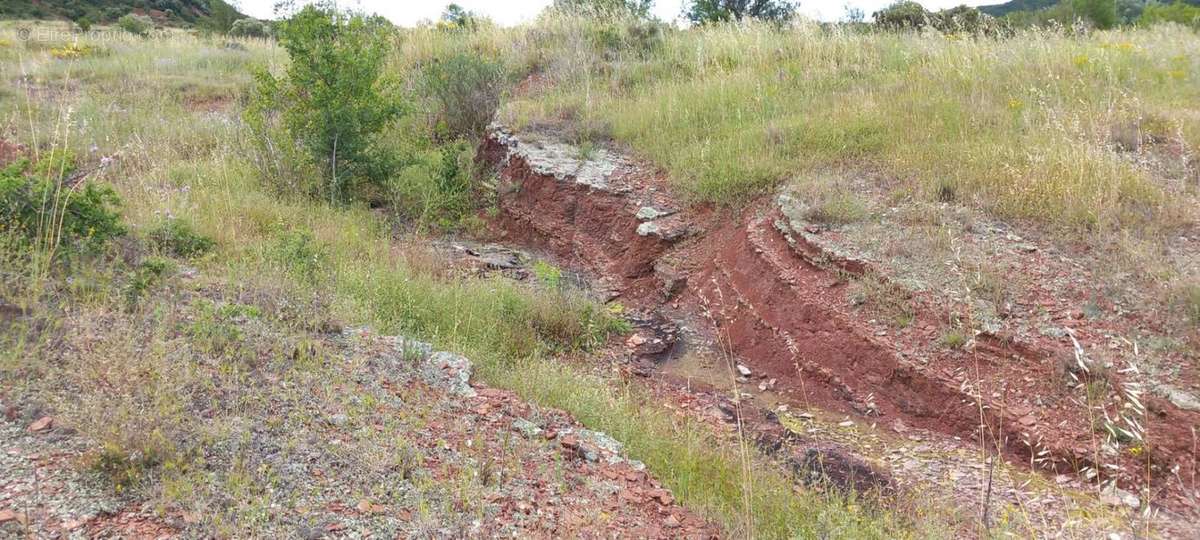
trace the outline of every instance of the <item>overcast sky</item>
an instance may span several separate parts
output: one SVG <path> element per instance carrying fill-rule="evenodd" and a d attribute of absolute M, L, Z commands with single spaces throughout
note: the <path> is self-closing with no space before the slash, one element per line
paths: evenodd
<path fill-rule="evenodd" d="M 339 0 L 340 5 L 368 12 L 381 14 L 397 24 L 408 26 L 424 20 L 434 20 L 438 18 L 446 5 L 452 1 L 469 10 L 481 13 L 504 25 L 511 25 L 531 20 L 553 0 Z M 848 4 L 863 10 L 868 18 L 872 12 L 895 1 L 893 0 L 801 0 L 801 12 L 807 16 L 823 20 L 835 20 L 841 18 Z M 277 0 L 237 0 L 242 12 L 258 18 L 271 18 L 273 6 Z M 663 20 L 671 21 L 676 19 L 681 11 L 681 5 L 687 0 L 655 0 L 654 13 Z M 920 0 L 928 9 L 940 9 L 962 4 L 976 5 L 1000 3 L 1005 0 Z"/>

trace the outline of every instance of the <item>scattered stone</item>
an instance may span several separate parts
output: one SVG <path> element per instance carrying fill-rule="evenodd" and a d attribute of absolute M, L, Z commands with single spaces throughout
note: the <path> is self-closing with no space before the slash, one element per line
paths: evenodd
<path fill-rule="evenodd" d="M 644 222 L 637 227 L 636 231 L 639 236 L 647 236 L 659 234 L 661 232 L 661 228 L 654 222 Z"/>
<path fill-rule="evenodd" d="M 745 377 L 749 377 L 752 373 L 749 368 L 741 364 L 737 364 L 736 367 L 737 371 L 741 376 Z"/>
<path fill-rule="evenodd" d="M 535 423 L 523 418 L 519 418 L 513 422 L 512 427 L 514 430 L 522 434 L 526 439 L 533 439 L 542 433 L 542 429 Z"/>
<path fill-rule="evenodd" d="M 478 394 L 470 385 L 470 380 L 472 369 L 470 361 L 461 355 L 444 351 L 432 353 L 422 368 L 422 376 L 429 384 L 445 388 L 453 394 L 463 397 L 474 397 Z"/>
<path fill-rule="evenodd" d="M 336 426 L 341 426 L 345 425 L 348 421 L 348 416 L 344 414 L 335 414 L 331 415 L 327 418 L 327 422 L 331 425 Z"/>
<path fill-rule="evenodd" d="M 1101 502 L 1110 506 L 1125 506 L 1135 510 L 1140 507 L 1140 498 L 1135 494 L 1125 490 L 1121 489 L 1114 485 L 1111 485 L 1102 491 L 1100 497 Z"/>
<path fill-rule="evenodd" d="M 1200 411 L 1200 400 L 1194 395 L 1176 387 L 1168 385 L 1160 385 L 1156 387 L 1156 392 L 1166 399 L 1175 406 L 1185 410 L 1194 411 Z"/>
<path fill-rule="evenodd" d="M 672 528 L 672 529 L 680 527 L 681 525 L 680 521 L 673 514 L 668 516 L 664 522 L 664 526 L 668 528 Z"/>
<path fill-rule="evenodd" d="M 645 206 L 640 208 L 636 214 L 637 219 L 644 221 L 648 221 L 668 216 L 676 212 L 672 210 L 660 210 L 650 206 Z"/>
<path fill-rule="evenodd" d="M 53 425 L 53 418 L 49 416 L 43 416 L 29 425 L 28 430 L 31 432 L 42 432 L 51 429 Z"/>

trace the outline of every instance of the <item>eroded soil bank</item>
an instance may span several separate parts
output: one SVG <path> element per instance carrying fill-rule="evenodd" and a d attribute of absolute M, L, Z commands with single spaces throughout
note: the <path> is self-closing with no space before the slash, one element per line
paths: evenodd
<path fill-rule="evenodd" d="M 663 174 L 647 163 L 609 148 L 583 154 L 548 131 L 518 134 L 496 127 L 480 149 L 479 158 L 495 167 L 500 178 L 499 214 L 492 222 L 501 241 L 547 251 L 560 263 L 590 276 L 601 295 L 640 320 L 667 321 L 638 331 L 627 343 L 637 358 L 636 373 L 670 379 L 673 364 L 698 356 L 717 359 L 735 387 L 770 394 L 783 410 L 819 410 L 843 414 L 902 433 L 914 428 L 998 450 L 1012 463 L 1096 487 L 1107 497 L 1131 506 L 1150 506 L 1188 521 L 1197 514 L 1192 478 L 1197 465 L 1194 432 L 1200 413 L 1139 389 L 1122 365 L 1102 367 L 1091 362 L 1088 350 L 1103 346 L 1084 320 L 1073 320 L 1067 338 L 1006 334 L 977 319 L 969 301 L 963 309 L 934 292 L 909 292 L 867 261 L 822 245 L 820 228 L 804 221 L 793 193 L 766 197 L 740 211 L 687 206 L 671 194 Z M 902 321 L 898 324 L 863 304 L 902 303 Z M 1124 421 L 1136 438 L 1105 437 L 1105 433 L 1123 434 Z M 965 332 L 960 345 L 944 337 Z"/>

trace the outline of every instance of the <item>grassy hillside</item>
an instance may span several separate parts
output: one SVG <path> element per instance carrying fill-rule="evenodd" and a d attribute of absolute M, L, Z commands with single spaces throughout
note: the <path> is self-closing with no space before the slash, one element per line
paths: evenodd
<path fill-rule="evenodd" d="M 1001 17 L 1015 11 L 1034 11 L 1052 6 L 1058 3 L 1059 0 L 1010 0 L 1010 1 L 1002 3 L 979 6 L 978 9 L 987 14 L 997 17 Z"/>
<path fill-rule="evenodd" d="M 1092 230 L 1171 228 L 1186 210 L 1152 172 L 1116 147 L 1113 133 L 1125 129 L 1180 141 L 1190 154 L 1200 147 L 1200 63 L 1200 39 L 1193 31 L 1167 27 L 1094 33 L 1082 38 L 1029 30 L 1008 39 L 976 39 L 934 35 L 855 33 L 809 26 L 782 33 L 765 26 L 666 32 L 661 38 L 615 52 L 599 50 L 585 40 L 564 40 L 570 61 L 550 62 L 541 74 L 554 82 L 512 103 L 507 117 L 518 123 L 571 120 L 596 127 L 665 166 L 677 186 L 696 201 L 737 204 L 789 179 L 814 178 L 831 169 L 878 169 L 883 171 L 896 197 L 951 197 L 1002 217 L 1026 220 L 1051 229 Z"/>
<path fill-rule="evenodd" d="M 796 489 L 784 474 L 748 479 L 744 451 L 657 403 L 640 386 L 569 360 L 619 328 L 603 308 L 585 298 L 501 279 L 447 274 L 445 263 L 420 245 L 396 242 L 391 225 L 361 202 L 335 206 L 274 188 L 253 164 L 239 102 L 249 94 L 253 67 L 285 65 L 287 57 L 272 43 L 259 40 L 218 41 L 177 34 L 169 38 L 77 43 L 80 54 L 62 58 L 52 52 L 65 44 L 17 40 L 12 27 L 0 29 L 0 73 L 4 138 L 27 143 L 36 160 L 70 148 L 79 170 L 93 171 L 87 181 L 112 185 L 121 197 L 120 213 L 130 235 L 97 254 L 64 256 L 63 266 L 43 267 L 44 254 L 12 240 L 17 231 L 5 230 L 0 245 L 0 295 L 6 308 L 31 313 L 28 324 L 0 323 L 0 373 L 6 402 L 38 403 L 96 448 L 80 466 L 109 480 L 109 488 L 147 502 L 160 512 L 200 516 L 192 525 L 203 536 L 270 535 L 278 507 L 292 510 L 297 501 L 283 497 L 278 469 L 216 457 L 243 439 L 246 421 L 275 426 L 280 417 L 262 404 L 277 401 L 290 408 L 310 392 L 345 399 L 353 423 L 381 396 L 346 392 L 338 362 L 353 362 L 322 349 L 324 321 L 413 336 L 470 356 L 483 380 L 542 405 L 569 411 L 588 426 L 615 435 L 686 504 L 735 533 L 775 538 L 812 537 L 890 538 L 947 536 L 941 510 L 921 509 L 919 520 L 853 500 Z M 437 516 L 459 513 L 461 506 L 429 508 L 437 492 L 470 498 L 471 479 L 424 479 L 414 513 Z M 357 433 L 353 447 L 369 453 L 415 445 L 405 432 L 367 430 Z M 417 32 L 405 37 L 406 48 L 431 51 L 463 45 L 452 37 Z M 416 55 L 393 59 L 396 76 L 415 77 Z M 390 138 L 407 141 L 412 124 L 393 126 Z M 310 389 L 276 393 L 280 379 Z M 197 245 L 191 235 L 213 242 L 207 249 L 178 248 Z M 311 346 L 321 354 L 311 358 L 295 352 Z M 70 338 L 44 340 L 47 328 Z M 426 426 L 426 416 L 398 418 Z M 753 463 L 754 472 L 770 470 L 767 463 Z M 302 419 L 314 413 L 287 408 Z"/>
<path fill-rule="evenodd" d="M 315 384 L 337 371 L 285 359 L 320 334 L 323 318 L 423 339 L 474 358 L 484 380 L 541 405 L 559 408 L 623 441 L 686 505 L 720 522 L 733 536 L 875 538 L 956 536 L 960 509 L 888 508 L 798 488 L 784 475 L 760 474 L 742 448 L 655 401 L 642 386 L 574 360 L 623 329 L 608 309 L 581 295 L 494 278 L 446 274 L 444 262 L 402 239 L 408 230 L 473 230 L 489 208 L 488 184 L 473 175 L 473 136 L 456 134 L 457 114 L 498 104 L 501 120 L 514 126 L 551 125 L 583 149 L 615 143 L 660 165 L 686 202 L 744 209 L 786 182 L 819 188 L 849 174 L 869 179 L 886 200 L 918 200 L 982 213 L 1063 240 L 1103 245 L 1132 237 L 1160 255 L 1160 240 L 1195 223 L 1200 125 L 1200 36 L 1173 25 L 1082 34 L 1029 30 L 1004 37 L 872 32 L 802 23 L 793 27 L 747 24 L 680 30 L 642 21 L 598 21 L 549 15 L 523 27 L 417 28 L 391 33 L 385 85 L 402 97 L 407 114 L 387 126 L 371 150 L 395 158 L 395 174 L 342 200 L 316 199 L 284 180 L 319 181 L 323 172 L 301 157 L 291 176 L 274 174 L 296 141 L 272 146 L 246 124 L 257 68 L 281 75 L 290 64 L 284 50 L 268 40 L 221 40 L 183 35 L 69 43 L 18 39 L 15 26 L 0 26 L 0 128 L 5 147 L 24 144 L 34 163 L 29 173 L 54 178 L 55 198 L 76 188 L 62 171 L 88 171 L 87 181 L 115 187 L 127 236 L 97 252 L 47 264 L 54 227 L 39 228 L 32 246 L 19 242 L 22 230 L 0 230 L 0 297 L 7 312 L 32 313 L 29 324 L 5 326 L 0 335 L 0 379 L 6 396 L 42 402 L 104 451 L 91 465 L 137 480 L 135 494 L 159 508 L 218 508 L 219 516 L 199 525 L 204 536 L 260 528 L 280 501 L 267 489 L 279 471 L 205 460 L 207 448 L 237 447 L 246 417 L 271 415 L 257 402 L 258 385 L 298 377 Z M 257 299 L 264 290 L 282 315 L 270 322 L 284 329 L 249 348 L 231 347 L 230 320 L 248 318 L 193 299 L 198 295 Z M 189 254 L 159 241 L 177 222 L 212 243 L 202 254 Z M 439 92 L 438 82 L 466 72 L 483 74 L 460 103 Z M 195 23 L 214 13 L 183 2 L 167 19 Z M 193 270 L 207 279 L 197 284 L 184 279 Z M 75 16 L 61 9 L 40 16 Z"/>
<path fill-rule="evenodd" d="M 136 13 L 149 16 L 158 23 L 177 26 L 216 26 L 226 28 L 234 20 L 246 17 L 229 4 L 222 0 L 173 0 L 168 2 L 145 0 L 43 0 L 36 2 L 20 1 L 6 2 L 0 6 L 0 19 L 57 19 L 76 20 L 85 18 L 93 23 L 110 23 L 128 13 Z"/>

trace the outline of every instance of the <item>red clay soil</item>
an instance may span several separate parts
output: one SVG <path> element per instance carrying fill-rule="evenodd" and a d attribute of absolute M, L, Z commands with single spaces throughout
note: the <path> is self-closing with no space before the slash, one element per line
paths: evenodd
<path fill-rule="evenodd" d="M 931 295 L 914 295 L 915 318 L 902 329 L 883 330 L 847 302 L 848 283 L 870 269 L 859 261 L 840 261 L 780 226 L 782 215 L 769 198 L 738 213 L 691 207 L 652 221 L 660 227 L 653 234 L 639 235 L 638 210 L 648 206 L 677 210 L 664 177 L 651 166 L 626 157 L 609 176 L 611 186 L 597 187 L 531 165 L 525 153 L 516 150 L 525 142 L 502 132 L 489 138 L 480 149 L 480 159 L 497 167 L 501 180 L 500 213 L 492 222 L 504 240 L 551 252 L 561 263 L 591 275 L 626 306 L 686 320 L 756 373 L 778 379 L 780 387 L 792 389 L 796 404 L 878 418 L 886 423 L 902 420 L 905 424 L 1002 447 L 1011 461 L 1058 473 L 1078 472 L 1090 467 L 1135 493 L 1150 485 L 1149 500 L 1173 510 L 1195 514 L 1195 501 L 1187 495 L 1197 463 L 1193 430 L 1200 422 L 1200 413 L 1183 410 L 1162 399 L 1143 395 L 1148 448 L 1101 456 L 1096 422 L 1068 382 L 1074 363 L 1073 350 L 1051 340 L 1024 342 L 1007 337 L 980 335 L 967 351 L 938 346 L 938 338 L 952 329 L 950 312 Z M 1111 370 L 1103 376 L 1111 389 L 1121 389 L 1120 375 Z"/>

